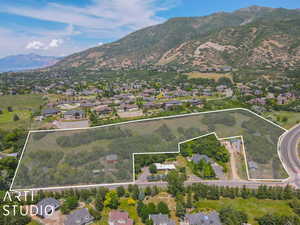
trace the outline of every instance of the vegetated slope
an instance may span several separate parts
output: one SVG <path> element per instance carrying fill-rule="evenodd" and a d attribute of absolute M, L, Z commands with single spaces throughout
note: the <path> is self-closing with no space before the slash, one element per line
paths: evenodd
<path fill-rule="evenodd" d="M 50 66 L 56 63 L 59 59 L 58 57 L 48 56 L 41 56 L 36 54 L 30 53 L 32 54 L 14 55 L 5 57 L 1 59 L 0 60 L 0 72 L 13 71 L 17 71 L 24 70 L 41 68 L 43 67 Z"/>
<path fill-rule="evenodd" d="M 214 67 L 230 66 L 234 68 L 247 67 L 253 68 L 260 67 L 274 67 L 281 68 L 299 65 L 300 57 L 300 10 L 277 9 L 253 6 L 230 13 L 218 13 L 203 17 L 173 18 L 162 24 L 157 25 L 145 28 L 130 34 L 116 42 L 93 48 L 77 53 L 65 58 L 53 67 L 55 69 L 62 69 L 73 68 L 94 70 L 101 69 L 111 69 L 132 68 L 152 66 L 157 66 L 181 68 L 186 70 L 199 69 L 204 69 Z"/>

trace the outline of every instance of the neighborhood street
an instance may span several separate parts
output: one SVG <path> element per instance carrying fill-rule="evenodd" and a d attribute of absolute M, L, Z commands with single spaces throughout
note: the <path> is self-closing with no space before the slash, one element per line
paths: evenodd
<path fill-rule="evenodd" d="M 298 151 L 298 145 L 300 137 L 300 125 L 298 125 L 286 132 L 282 137 L 279 143 L 279 150 L 281 157 L 281 158 L 290 177 L 289 181 L 294 184 L 297 188 L 300 188 L 300 161 Z"/>

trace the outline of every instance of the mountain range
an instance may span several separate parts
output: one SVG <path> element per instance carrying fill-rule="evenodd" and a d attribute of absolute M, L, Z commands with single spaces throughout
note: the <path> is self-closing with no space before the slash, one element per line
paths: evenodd
<path fill-rule="evenodd" d="M 62 58 L 51 56 L 43 56 L 31 53 L 30 54 L 14 55 L 5 57 L 0 59 L 0 72 L 16 71 L 29 70 L 34 69 L 41 68 L 53 65 L 61 59 Z"/>
<path fill-rule="evenodd" d="M 185 70 L 205 70 L 210 68 L 229 67 L 236 69 L 256 69 L 282 70 L 288 68 L 298 67 L 300 60 L 300 10 L 287 10 L 289 9 L 252 6 L 229 13 L 221 12 L 207 16 L 179 18 L 172 18 L 162 24 L 151 26 L 134 32 L 115 42 L 92 48 L 69 56 L 60 61 L 49 69 L 76 69 L 93 71 L 102 70 L 109 70 L 130 69 L 140 67 L 172 67 Z"/>

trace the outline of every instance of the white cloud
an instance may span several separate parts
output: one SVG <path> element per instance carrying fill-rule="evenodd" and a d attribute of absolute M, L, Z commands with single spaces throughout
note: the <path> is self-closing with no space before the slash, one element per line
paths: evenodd
<path fill-rule="evenodd" d="M 92 0 L 92 4 L 84 7 L 69 6 L 56 3 L 49 3 L 45 6 L 41 8 L 27 7 L 2 7 L 2 11 L 18 15 L 49 21 L 67 24 L 71 24 L 69 28 L 72 33 L 73 31 L 73 25 L 80 27 L 82 30 L 87 29 L 91 32 L 97 32 L 99 29 L 108 32 L 117 29 L 127 28 L 126 32 L 135 30 L 144 27 L 162 22 L 166 19 L 156 16 L 157 12 L 172 8 L 180 0 Z"/>
<path fill-rule="evenodd" d="M 63 42 L 63 40 L 61 39 L 54 39 L 52 40 L 51 40 L 48 46 L 48 48 L 56 48 L 60 46 Z"/>
<path fill-rule="evenodd" d="M 174 7 L 180 0 L 91 0 L 91 4 L 84 7 L 65 5 L 62 3 L 48 3 L 42 7 L 32 5 L 26 6 L 14 5 L 9 2 L 5 4 L 1 3 L 0 12 L 8 13 L 46 21 L 57 22 L 60 28 L 54 29 L 48 29 L 46 22 L 44 27 L 38 27 L 32 26 L 29 22 L 28 26 L 19 27 L 20 32 L 8 27 L 6 28 L 0 27 L 0 45 L 1 49 L 0 56 L 31 51 L 49 55 L 65 55 L 91 47 L 92 42 L 87 41 L 96 39 L 103 40 L 115 40 L 131 32 L 140 28 L 156 24 L 164 21 L 164 18 L 157 16 L 158 12 Z M 2 33 L 1 29 L 5 29 L 6 33 Z M 75 40 L 73 36 L 79 36 Z M 61 28 L 62 23 L 65 27 Z M 103 44 L 102 41 L 98 44 Z"/>
<path fill-rule="evenodd" d="M 38 41 L 33 41 L 29 42 L 26 46 L 26 49 L 33 49 L 37 50 L 45 48 L 45 46 L 42 42 Z"/>
<path fill-rule="evenodd" d="M 56 48 L 60 46 L 63 42 L 63 40 L 61 39 L 53 39 L 47 44 L 41 41 L 36 40 L 32 41 L 31 41 L 27 44 L 25 48 L 29 50 L 31 49 L 36 50 L 47 50 L 52 48 Z"/>

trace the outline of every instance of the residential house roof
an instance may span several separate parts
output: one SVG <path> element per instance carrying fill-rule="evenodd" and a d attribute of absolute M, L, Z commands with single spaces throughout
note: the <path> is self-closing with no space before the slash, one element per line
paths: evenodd
<path fill-rule="evenodd" d="M 149 217 L 153 222 L 154 225 L 175 225 L 175 222 L 170 219 L 169 219 L 168 215 L 162 214 L 152 214 L 150 215 L 149 216 Z"/>
<path fill-rule="evenodd" d="M 116 210 L 112 210 L 109 214 L 109 224 L 112 225 L 131 225 L 133 224 L 133 220 L 130 218 L 129 217 L 127 212 L 124 212 Z"/>
<path fill-rule="evenodd" d="M 197 164 L 198 163 L 203 159 L 204 161 L 208 163 L 208 162 L 213 163 L 214 161 L 206 155 L 200 154 L 196 153 L 198 154 L 195 154 L 193 155 L 191 160 L 195 163 Z"/>
<path fill-rule="evenodd" d="M 94 219 L 90 214 L 87 208 L 83 208 L 75 211 L 67 217 L 64 223 L 64 225 L 84 225 L 89 223 L 93 221 Z"/>
<path fill-rule="evenodd" d="M 59 201 L 53 198 L 47 198 L 43 199 L 36 204 L 37 208 L 38 208 L 36 214 L 42 217 L 46 217 L 48 215 L 52 213 L 52 209 L 51 206 L 55 210 L 60 207 L 60 205 Z M 49 207 L 50 205 L 51 207 Z"/>
<path fill-rule="evenodd" d="M 185 222 L 186 222 L 190 225 L 220 225 L 222 224 L 220 220 L 219 215 L 216 211 L 212 211 L 212 212 L 205 213 L 201 212 L 192 214 L 189 214 L 185 215 Z"/>

